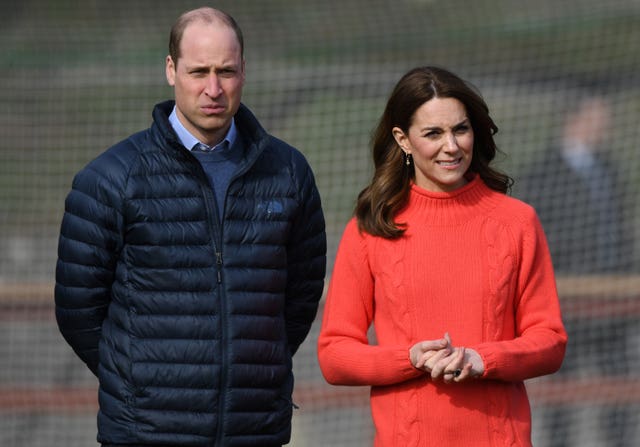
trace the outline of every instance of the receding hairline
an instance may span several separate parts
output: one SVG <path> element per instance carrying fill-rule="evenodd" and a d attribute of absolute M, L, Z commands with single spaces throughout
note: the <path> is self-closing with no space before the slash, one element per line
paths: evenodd
<path fill-rule="evenodd" d="M 244 58 L 244 43 L 242 31 L 233 17 L 223 11 L 210 7 L 203 7 L 187 11 L 180 15 L 171 29 L 169 44 L 169 54 L 176 65 L 181 54 L 180 46 L 184 32 L 188 26 L 194 23 L 199 22 L 207 24 L 217 24 L 225 26 L 234 31 L 240 47 L 241 58 Z"/>
<path fill-rule="evenodd" d="M 217 22 L 221 22 L 229 26 L 232 26 L 232 19 L 230 15 L 220 10 L 210 7 L 203 7 L 188 11 L 187 11 L 179 17 L 176 23 L 180 23 L 181 22 L 187 25 L 195 21 L 200 20 L 210 23 Z"/>

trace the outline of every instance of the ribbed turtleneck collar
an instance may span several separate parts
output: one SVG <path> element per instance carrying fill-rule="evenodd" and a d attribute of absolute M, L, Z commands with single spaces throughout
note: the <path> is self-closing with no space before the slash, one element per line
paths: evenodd
<path fill-rule="evenodd" d="M 450 192 L 436 192 L 426 190 L 414 184 L 411 188 L 408 204 L 397 216 L 396 221 L 400 223 L 406 221 L 419 221 L 427 225 L 458 225 L 485 214 L 495 208 L 502 195 L 487 186 L 477 174 L 471 181 L 462 187 Z"/>

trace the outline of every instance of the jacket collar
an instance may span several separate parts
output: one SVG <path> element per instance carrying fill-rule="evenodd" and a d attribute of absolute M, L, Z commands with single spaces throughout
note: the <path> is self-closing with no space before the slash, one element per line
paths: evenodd
<path fill-rule="evenodd" d="M 242 164 L 241 171 L 246 166 L 251 166 L 264 150 L 270 139 L 270 137 L 250 110 L 244 104 L 240 104 L 239 110 L 234 117 L 239 137 L 245 146 L 244 148 L 245 156 Z M 154 137 L 159 138 L 160 147 L 169 143 L 170 148 L 185 151 L 179 139 L 169 121 L 169 117 L 176 102 L 172 100 L 168 100 L 155 105 L 152 115 L 155 127 Z"/>

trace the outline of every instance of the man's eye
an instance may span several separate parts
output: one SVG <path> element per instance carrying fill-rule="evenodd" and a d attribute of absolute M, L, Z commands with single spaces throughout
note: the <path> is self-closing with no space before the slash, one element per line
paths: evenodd
<path fill-rule="evenodd" d="M 236 71 L 232 69 L 225 69 L 220 71 L 220 75 L 227 77 L 230 77 L 235 75 Z"/>

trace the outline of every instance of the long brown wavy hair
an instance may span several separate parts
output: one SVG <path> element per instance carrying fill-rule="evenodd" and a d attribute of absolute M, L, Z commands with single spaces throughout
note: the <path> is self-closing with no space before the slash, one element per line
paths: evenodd
<path fill-rule="evenodd" d="M 395 126 L 408 134 L 415 111 L 426 102 L 434 98 L 455 98 L 464 105 L 474 133 L 474 143 L 471 164 L 468 171 L 479 175 L 489 188 L 505 194 L 514 182 L 510 177 L 490 167 L 490 163 L 499 151 L 493 137 L 499 130 L 489 115 L 489 109 L 481 95 L 473 86 L 449 71 L 442 68 L 426 66 L 414 68 L 408 72 L 398 81 L 391 94 L 378 124 L 373 133 L 371 143 L 375 171 L 371 183 L 359 193 L 355 209 L 355 214 L 360 230 L 376 236 L 392 239 L 401 237 L 406 229 L 404 224 L 395 222 L 395 216 L 407 203 L 412 182 L 416 179 L 413 163 L 406 165 L 403 152 L 393 137 L 392 130 Z"/>

